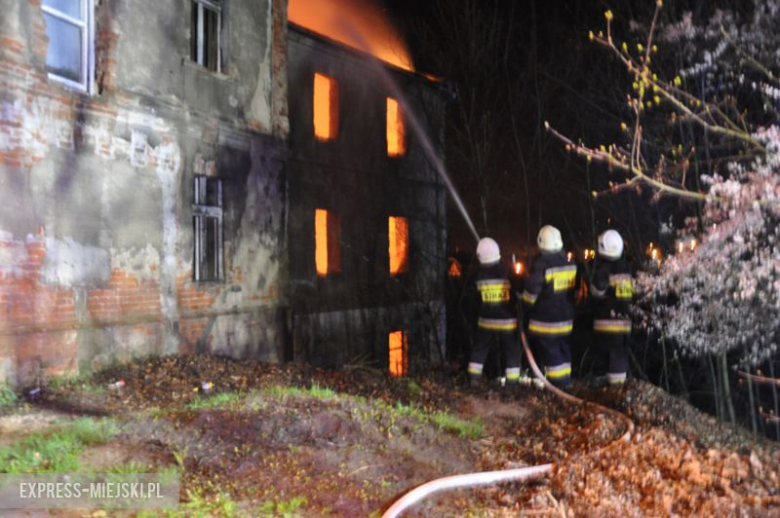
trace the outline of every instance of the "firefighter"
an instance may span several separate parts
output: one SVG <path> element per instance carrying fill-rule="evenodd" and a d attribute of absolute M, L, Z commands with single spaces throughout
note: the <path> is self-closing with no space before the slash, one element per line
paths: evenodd
<path fill-rule="evenodd" d="M 537 242 L 540 253 L 532 262 L 530 270 L 525 282 L 522 300 L 527 309 L 528 317 L 528 331 L 535 350 L 541 355 L 548 380 L 559 388 L 567 388 L 571 380 L 571 359 L 570 336 L 573 330 L 575 285 L 577 273 L 577 265 L 569 262 L 563 253 L 563 244 L 559 230 L 547 224 L 539 232 Z"/>
<path fill-rule="evenodd" d="M 487 236 L 478 242 L 477 255 L 480 265 L 475 281 L 479 308 L 475 341 L 468 367 L 469 378 L 472 386 L 478 385 L 481 379 L 485 361 L 494 342 L 498 342 L 503 356 L 507 383 L 512 384 L 518 383 L 520 376 L 520 350 L 517 317 L 516 313 L 517 302 L 508 267 L 502 262 L 498 243 Z"/>
<path fill-rule="evenodd" d="M 631 270 L 623 255 L 624 245 L 623 240 L 616 230 L 607 230 L 598 237 L 598 256 L 595 266 L 595 271 L 590 292 L 595 300 L 594 331 L 600 345 L 609 351 L 609 364 L 607 378 L 610 386 L 620 386 L 625 382 L 628 364 L 627 349 L 631 331 L 631 321 L 629 317 L 628 307 L 634 295 L 634 285 Z"/>

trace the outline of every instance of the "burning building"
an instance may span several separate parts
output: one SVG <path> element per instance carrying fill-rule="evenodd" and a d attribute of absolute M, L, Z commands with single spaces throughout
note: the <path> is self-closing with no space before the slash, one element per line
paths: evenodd
<path fill-rule="evenodd" d="M 420 118 L 425 132 L 441 147 L 444 97 L 439 85 L 401 68 L 381 65 L 352 49 L 296 25 L 290 25 L 288 41 L 288 79 L 290 131 L 289 189 L 289 273 L 295 354 L 314 361 L 337 364 L 363 358 L 379 360 L 381 364 L 399 357 L 390 367 L 393 372 L 403 372 L 409 360 L 403 353 L 409 347 L 425 357 L 442 352 L 443 279 L 446 272 L 445 239 L 445 192 L 435 170 L 428 161 L 398 97 L 403 95 L 409 108 Z"/>
<path fill-rule="evenodd" d="M 369 56 L 287 22 L 286 0 L 181 0 L 140 5 L 133 1 L 79 0 L 0 0 L 0 197 L 0 381 L 26 385 L 42 374 L 79 370 L 141 355 L 198 352 L 277 361 L 296 359 L 337 364 L 363 357 L 401 374 L 414 353 L 441 342 L 443 322 L 441 284 L 444 271 L 444 191 L 405 122 L 404 107 L 386 86 L 385 74 L 401 87 L 410 108 L 420 113 L 440 150 L 442 99 L 436 85 L 410 72 L 376 64 Z"/>

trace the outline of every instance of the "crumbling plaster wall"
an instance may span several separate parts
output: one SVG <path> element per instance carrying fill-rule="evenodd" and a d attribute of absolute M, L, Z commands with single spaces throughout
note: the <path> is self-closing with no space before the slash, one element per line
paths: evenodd
<path fill-rule="evenodd" d="M 286 93 L 274 87 L 271 44 L 272 0 L 232 0 L 225 12 L 225 70 L 220 75 L 202 69 L 189 60 L 190 1 L 96 0 L 96 95 L 77 94 L 47 79 L 45 71 L 46 35 L 39 0 L 0 0 L 0 137 L 0 381 L 27 385 L 42 371 L 61 372 L 143 354 L 200 351 L 274 360 L 279 357 L 284 336 L 285 216 L 286 190 L 285 167 Z M 192 193 L 195 174 L 219 176 L 225 185 L 225 282 L 195 283 L 192 279 Z"/>

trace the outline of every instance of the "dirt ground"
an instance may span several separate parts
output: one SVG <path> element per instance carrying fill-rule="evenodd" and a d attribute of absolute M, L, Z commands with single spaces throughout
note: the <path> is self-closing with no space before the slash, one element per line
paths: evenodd
<path fill-rule="evenodd" d="M 111 368 L 86 377 L 46 385 L 33 401 L 3 410 L 0 416 L 1 447 L 9 445 L 28 434 L 54 428 L 78 415 L 109 416 L 117 421 L 120 432 L 111 442 L 85 450 L 81 465 L 94 471 L 131 463 L 148 472 L 176 465 L 182 481 L 181 500 L 189 509 L 217 515 L 377 516 L 399 496 L 417 485 L 441 476 L 554 462 L 553 473 L 541 480 L 445 494 L 417 506 L 411 514 L 443 516 L 512 516 L 520 514 L 549 516 L 682 515 L 780 514 L 780 449 L 776 443 L 756 439 L 743 429 L 722 424 L 650 385 L 632 380 L 620 391 L 574 387 L 579 396 L 619 410 L 635 421 L 636 430 L 629 441 L 614 443 L 626 431 L 626 420 L 591 405 L 567 405 L 551 394 L 527 387 L 508 390 L 489 385 L 468 389 L 462 376 L 440 370 L 397 380 L 369 368 L 348 368 L 337 372 L 299 365 L 273 365 L 205 356 L 150 358 Z"/>

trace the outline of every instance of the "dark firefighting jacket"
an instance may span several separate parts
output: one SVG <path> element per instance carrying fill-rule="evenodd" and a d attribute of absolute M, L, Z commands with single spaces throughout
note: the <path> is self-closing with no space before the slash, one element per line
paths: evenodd
<path fill-rule="evenodd" d="M 475 282 L 476 296 L 479 309 L 478 327 L 494 331 L 511 331 L 517 329 L 517 317 L 516 306 L 517 302 L 515 294 L 516 289 L 510 276 L 508 267 L 503 262 L 499 261 L 488 265 L 481 265 L 476 275 Z"/>
<path fill-rule="evenodd" d="M 600 256 L 596 262 L 594 275 L 590 292 L 594 300 L 594 331 L 606 333 L 629 333 L 631 329 L 631 323 L 629 315 L 629 307 L 634 295 L 634 284 L 631 270 L 627 262 L 623 257 L 611 260 Z"/>
<path fill-rule="evenodd" d="M 534 259 L 525 282 L 524 290 L 522 296 L 523 303 L 529 308 L 529 332 L 533 334 L 554 336 L 558 335 L 563 336 L 570 334 L 573 328 L 574 312 L 574 296 L 577 273 L 576 264 L 568 262 L 562 253 L 543 253 Z"/>

